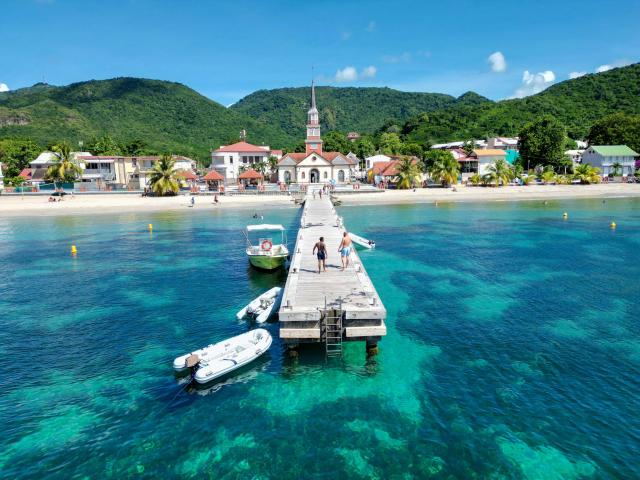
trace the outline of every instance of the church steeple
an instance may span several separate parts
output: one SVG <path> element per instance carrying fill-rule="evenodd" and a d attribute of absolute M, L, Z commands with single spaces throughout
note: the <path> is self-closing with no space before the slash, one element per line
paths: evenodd
<path fill-rule="evenodd" d="M 314 81 L 312 81 L 311 90 L 311 107 L 308 111 L 307 133 L 307 137 L 305 141 L 306 147 L 306 153 L 309 154 L 315 152 L 321 155 L 322 153 L 322 142 L 320 133 L 319 114 L 316 105 L 315 88 Z"/>

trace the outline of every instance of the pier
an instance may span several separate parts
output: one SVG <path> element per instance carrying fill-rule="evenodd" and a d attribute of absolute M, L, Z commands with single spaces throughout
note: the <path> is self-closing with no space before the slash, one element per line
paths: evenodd
<path fill-rule="evenodd" d="M 322 197 L 308 193 L 305 198 L 298 232 L 290 263 L 289 271 L 279 312 L 280 338 L 292 348 L 302 343 L 320 342 L 325 344 L 328 355 L 339 355 L 342 351 L 342 341 L 366 341 L 368 353 L 376 353 L 378 341 L 386 334 L 386 310 L 379 297 L 354 246 L 351 250 L 350 266 L 342 272 L 340 254 L 337 250 L 346 229 L 327 194 Z M 311 251 L 321 235 L 325 240 L 328 255 L 327 271 L 319 274 L 317 257 Z"/>

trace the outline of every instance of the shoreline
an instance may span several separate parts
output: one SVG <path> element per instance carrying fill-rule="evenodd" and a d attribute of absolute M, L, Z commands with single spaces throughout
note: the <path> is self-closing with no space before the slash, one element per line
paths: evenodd
<path fill-rule="evenodd" d="M 61 202 L 49 203 L 46 196 L 0 196 L 0 217 L 29 217 L 79 215 L 94 215 L 128 213 L 147 213 L 174 212 L 183 210 L 210 211 L 232 209 L 261 209 L 265 207 L 296 207 L 290 196 L 220 196 L 218 205 L 213 203 L 213 198 L 209 196 L 196 196 L 195 207 L 190 208 L 190 195 L 158 198 L 128 195 L 91 194 L 93 195 L 76 195 L 72 198 L 68 197 Z M 640 197 L 640 184 L 599 184 L 589 185 L 510 186 L 497 188 L 457 186 L 455 192 L 451 189 L 434 188 L 410 190 L 388 190 L 384 192 L 336 194 L 343 206 L 421 204 L 440 202 L 445 203 L 533 201 L 540 200 L 568 200 L 598 198 L 627 198 Z"/>

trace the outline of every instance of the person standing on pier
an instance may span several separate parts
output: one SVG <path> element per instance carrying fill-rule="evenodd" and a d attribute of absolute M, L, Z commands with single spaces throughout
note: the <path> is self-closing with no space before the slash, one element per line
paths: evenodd
<path fill-rule="evenodd" d="M 312 254 L 316 254 L 317 250 L 318 268 L 318 273 L 321 274 L 321 269 L 326 272 L 326 261 L 327 255 L 326 246 L 324 242 L 324 237 L 320 237 L 318 242 L 314 246 Z"/>
<path fill-rule="evenodd" d="M 341 254 L 342 268 L 343 272 L 349 265 L 349 259 L 352 246 L 352 241 L 349 236 L 347 231 L 345 231 L 340 245 L 337 251 Z"/>

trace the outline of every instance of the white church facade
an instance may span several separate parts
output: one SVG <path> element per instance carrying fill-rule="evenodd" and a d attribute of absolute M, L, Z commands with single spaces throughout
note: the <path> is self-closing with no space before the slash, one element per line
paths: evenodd
<path fill-rule="evenodd" d="M 289 153 L 282 156 L 278 163 L 278 181 L 284 183 L 328 183 L 332 181 L 342 183 L 350 181 L 357 169 L 357 162 L 350 157 L 339 152 L 324 152 L 322 148 L 322 141 L 320 131 L 319 115 L 316 107 L 315 90 L 313 82 L 311 88 L 311 107 L 308 112 L 307 133 L 304 153 Z"/>

